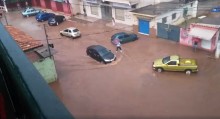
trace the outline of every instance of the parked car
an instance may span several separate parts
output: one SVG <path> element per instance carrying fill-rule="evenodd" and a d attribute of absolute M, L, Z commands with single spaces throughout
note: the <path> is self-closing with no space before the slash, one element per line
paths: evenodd
<path fill-rule="evenodd" d="M 22 12 L 23 17 L 25 17 L 34 16 L 40 12 L 41 12 L 41 10 L 30 7 L 29 7 L 24 10 Z"/>
<path fill-rule="evenodd" d="M 211 12 L 220 12 L 220 6 L 218 6 L 213 8 L 212 7 Z"/>
<path fill-rule="evenodd" d="M 115 44 L 114 41 L 116 38 L 119 39 L 119 40 L 121 44 L 129 42 L 134 41 L 138 39 L 137 35 L 133 33 L 129 34 L 124 32 L 120 32 L 115 34 L 111 37 L 111 41 L 114 45 Z"/>
<path fill-rule="evenodd" d="M 61 23 L 66 20 L 64 16 L 62 15 L 56 15 L 53 17 L 49 18 L 48 23 L 50 26 L 55 25 L 57 25 Z"/>
<path fill-rule="evenodd" d="M 36 15 L 36 20 L 40 22 L 45 21 L 46 21 L 50 18 L 55 16 L 55 14 L 53 13 L 41 12 Z"/>
<path fill-rule="evenodd" d="M 181 58 L 177 55 L 170 55 L 172 56 L 168 56 L 164 58 L 158 59 L 156 59 L 153 63 L 153 69 L 157 71 L 157 72 L 168 71 L 182 71 L 186 73 L 187 74 L 191 74 L 193 72 L 198 72 L 198 68 L 197 63 L 195 59 L 187 58 Z"/>
<path fill-rule="evenodd" d="M 73 38 L 80 37 L 81 35 L 80 31 L 76 28 L 74 27 L 70 27 L 65 29 L 61 31 L 60 30 L 60 35 L 63 36 L 65 36 Z"/>
<path fill-rule="evenodd" d="M 106 64 L 111 62 L 115 60 L 116 60 L 116 55 L 111 52 L 111 51 L 104 47 L 100 45 L 91 45 L 93 46 L 89 46 L 86 51 L 87 55 L 96 60 L 102 63 Z"/>

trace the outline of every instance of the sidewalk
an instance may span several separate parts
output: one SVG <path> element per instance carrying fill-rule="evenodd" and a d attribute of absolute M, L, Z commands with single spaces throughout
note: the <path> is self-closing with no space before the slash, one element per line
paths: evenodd
<path fill-rule="evenodd" d="M 126 31 L 131 31 L 129 32 L 133 31 L 133 26 L 128 25 L 119 23 L 115 23 L 115 25 L 112 24 L 112 22 L 113 21 L 100 19 L 93 17 L 81 15 L 75 15 L 77 16 L 73 16 L 69 19 L 75 21 L 77 21 L 83 23 L 96 23 L 98 22 L 100 24 L 104 24 L 109 27 L 116 29 L 122 29 Z"/>

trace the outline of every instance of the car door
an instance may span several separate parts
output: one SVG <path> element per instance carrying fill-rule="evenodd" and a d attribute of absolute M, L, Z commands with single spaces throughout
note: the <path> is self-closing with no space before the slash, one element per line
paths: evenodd
<path fill-rule="evenodd" d="M 102 62 L 102 58 L 101 55 L 97 52 L 99 51 L 95 51 L 95 54 L 96 60 L 100 62 L 101 60 Z"/>
<path fill-rule="evenodd" d="M 118 39 L 120 39 L 120 43 L 124 43 L 124 35 L 120 35 L 119 37 L 118 35 Z"/>
<path fill-rule="evenodd" d="M 63 30 L 63 35 L 68 36 L 68 29 L 64 29 L 66 30 Z"/>
<path fill-rule="evenodd" d="M 56 19 L 56 22 L 61 23 L 62 22 L 62 18 L 59 16 L 58 16 L 54 19 Z"/>
<path fill-rule="evenodd" d="M 41 20 L 43 20 L 44 22 L 46 15 L 47 14 L 42 14 L 41 16 Z"/>
<path fill-rule="evenodd" d="M 131 41 L 131 37 L 127 34 L 125 34 L 124 37 L 124 43 Z"/>
<path fill-rule="evenodd" d="M 97 54 L 95 50 L 91 49 L 90 50 L 90 56 L 94 59 L 96 60 L 97 55 L 96 57 Z"/>
<path fill-rule="evenodd" d="M 68 36 L 71 37 L 72 36 L 72 32 L 69 28 L 68 30 Z"/>
<path fill-rule="evenodd" d="M 178 68 L 177 63 L 176 61 L 169 61 L 167 64 L 167 65 L 164 69 L 168 71 L 177 71 L 177 66 Z"/>

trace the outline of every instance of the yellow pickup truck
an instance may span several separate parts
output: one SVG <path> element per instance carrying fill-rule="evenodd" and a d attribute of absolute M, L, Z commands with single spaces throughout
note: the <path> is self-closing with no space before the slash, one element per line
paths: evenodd
<path fill-rule="evenodd" d="M 170 55 L 172 56 L 168 56 L 160 59 L 156 59 L 153 63 L 153 69 L 157 71 L 157 72 L 168 71 L 180 71 L 184 72 L 189 75 L 190 74 L 193 72 L 198 72 L 198 68 L 197 63 L 195 59 L 185 58 L 181 58 L 177 55 Z"/>

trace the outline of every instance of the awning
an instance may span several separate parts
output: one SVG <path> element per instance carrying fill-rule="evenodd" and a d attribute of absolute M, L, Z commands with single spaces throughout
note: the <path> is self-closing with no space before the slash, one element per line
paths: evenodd
<path fill-rule="evenodd" d="M 191 35 L 191 36 L 199 38 L 203 40 L 211 40 L 214 35 L 215 35 L 218 30 L 219 29 L 213 30 L 205 29 L 196 27 L 195 28 L 191 28 L 190 33 L 189 31 L 189 35 Z"/>
<path fill-rule="evenodd" d="M 130 6 L 138 3 L 138 0 L 102 0 L 103 2 L 107 2 L 105 1 L 110 2 L 123 4 L 126 4 Z"/>

